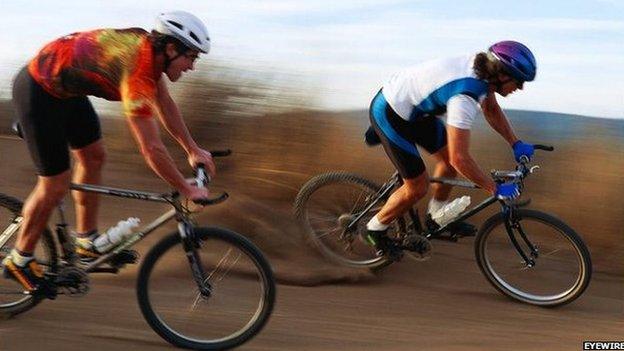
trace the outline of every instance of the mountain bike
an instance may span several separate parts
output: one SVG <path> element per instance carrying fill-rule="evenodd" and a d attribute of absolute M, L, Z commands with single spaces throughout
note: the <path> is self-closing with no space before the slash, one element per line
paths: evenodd
<path fill-rule="evenodd" d="M 432 251 L 431 239 L 438 239 L 456 241 L 459 237 L 451 232 L 448 236 L 449 229 L 495 203 L 500 204 L 500 211 L 485 221 L 475 237 L 474 252 L 478 266 L 490 284 L 506 296 L 525 303 L 541 306 L 558 306 L 572 302 L 584 292 L 590 282 L 592 270 L 590 253 L 582 239 L 575 231 L 558 218 L 540 211 L 524 208 L 529 201 L 498 199 L 492 196 L 464 212 L 447 224 L 440 226 L 429 217 L 422 223 L 416 209 L 410 209 L 406 215 L 395 220 L 388 231 L 387 248 L 381 254 L 363 240 L 367 223 L 381 208 L 395 189 L 402 185 L 401 178 L 396 171 L 385 184 L 379 185 L 355 174 L 344 172 L 330 172 L 313 177 L 300 189 L 294 204 L 295 215 L 306 230 L 307 238 L 323 255 L 336 262 L 346 266 L 377 269 L 401 260 L 406 253 L 417 260 L 429 259 Z M 492 170 L 490 174 L 496 183 L 514 182 L 518 184 L 521 192 L 525 189 L 524 180 L 538 169 L 538 165 L 530 166 L 528 158 L 522 158 L 513 171 Z M 479 188 L 474 184 L 462 179 L 430 178 L 430 182 L 446 184 L 467 188 Z M 553 151 L 552 146 L 536 145 L 537 150 Z"/>
<path fill-rule="evenodd" d="M 274 277 L 270 265 L 259 249 L 242 235 L 220 227 L 200 227 L 194 222 L 189 202 L 182 202 L 177 191 L 162 194 L 83 184 L 71 184 L 70 189 L 132 199 L 165 203 L 174 207 L 116 245 L 113 249 L 91 262 L 83 264 L 76 255 L 74 239 L 69 235 L 62 204 L 58 209 L 59 219 L 54 232 L 45 229 L 35 251 L 35 257 L 45 271 L 46 288 L 31 294 L 15 281 L 0 277 L 0 316 L 10 317 L 24 312 L 34 307 L 46 298 L 55 299 L 57 295 L 84 296 L 89 290 L 89 273 L 118 273 L 125 265 L 137 262 L 136 252 L 128 249 L 173 218 L 177 221 L 177 230 L 161 239 L 147 254 L 140 267 L 136 287 L 140 310 L 151 328 L 166 341 L 178 347 L 205 350 L 222 350 L 240 345 L 254 336 L 265 326 L 273 309 L 276 290 Z M 0 193 L 0 231 L 0 260 L 7 256 L 14 245 L 22 218 L 22 201 Z M 203 165 L 199 165 L 194 180 L 198 186 L 206 187 L 210 180 Z M 225 192 L 216 197 L 195 202 L 201 206 L 217 205 L 229 197 Z M 212 152 L 213 157 L 228 156 L 230 150 Z"/>

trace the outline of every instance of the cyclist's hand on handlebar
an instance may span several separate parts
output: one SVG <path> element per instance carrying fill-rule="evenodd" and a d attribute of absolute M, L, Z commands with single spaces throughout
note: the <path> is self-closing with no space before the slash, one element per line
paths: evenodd
<path fill-rule="evenodd" d="M 211 153 L 206 150 L 199 148 L 197 148 L 188 153 L 188 161 L 192 168 L 196 168 L 199 164 L 203 164 L 210 175 L 213 176 L 216 174 L 216 170 Z"/>
<path fill-rule="evenodd" d="M 497 184 L 496 187 L 496 194 L 495 194 L 497 198 L 502 200 L 509 199 L 513 199 L 519 196 L 520 195 L 518 183 L 504 183 L 502 184 Z"/>
<path fill-rule="evenodd" d="M 535 149 L 533 144 L 524 143 L 523 141 L 519 140 L 512 145 L 515 161 L 520 162 L 523 156 L 527 157 L 529 161 L 530 161 Z"/>
<path fill-rule="evenodd" d="M 189 185 L 184 189 L 180 190 L 180 193 L 186 198 L 193 201 L 194 200 L 203 200 L 208 198 L 209 193 L 207 188 L 192 186 L 194 185 Z"/>

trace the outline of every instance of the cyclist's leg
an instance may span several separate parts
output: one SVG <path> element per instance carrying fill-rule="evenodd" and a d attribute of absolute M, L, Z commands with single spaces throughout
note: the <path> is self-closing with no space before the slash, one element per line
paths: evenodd
<path fill-rule="evenodd" d="M 456 178 L 457 172 L 450 163 L 447 145 L 447 140 L 446 129 L 443 122 L 438 118 L 434 116 L 427 116 L 413 122 L 414 128 L 410 130 L 412 134 L 411 138 L 420 146 L 433 156 L 436 162 L 433 173 L 434 177 Z M 438 202 L 438 207 L 443 204 L 448 200 L 452 187 L 451 185 L 435 183 L 431 185 L 432 191 L 432 202 Z"/>
<path fill-rule="evenodd" d="M 15 79 L 13 89 L 13 101 L 23 136 L 39 174 L 36 186 L 27 199 L 22 210 L 23 218 L 14 250 L 3 260 L 4 272 L 5 277 L 17 280 L 29 291 L 34 291 L 46 285 L 43 275 L 43 271 L 34 259 L 33 252 L 52 212 L 66 194 L 69 187 L 70 173 L 69 153 L 67 143 L 62 112 L 64 101 L 50 95 L 32 79 L 28 72 L 24 67 Z M 54 296 L 45 287 L 46 296 Z"/>
<path fill-rule="evenodd" d="M 72 182 L 80 184 L 92 184 L 96 185 L 101 183 L 101 172 L 105 159 L 106 155 L 102 140 L 97 141 L 80 149 L 72 150 L 72 155 L 75 160 Z M 72 195 L 75 204 L 76 218 L 76 231 L 79 233 L 88 233 L 97 230 L 97 215 L 99 206 L 97 194 L 77 191 L 72 191 Z"/>
<path fill-rule="evenodd" d="M 52 212 L 58 205 L 69 189 L 70 175 L 70 171 L 68 170 L 60 174 L 52 176 L 39 176 L 35 187 L 25 202 L 22 212 L 23 218 L 16 243 L 16 247 L 20 252 L 32 254 L 41 234 L 45 228 Z"/>
<path fill-rule="evenodd" d="M 32 253 L 42 231 L 45 227 L 50 214 L 63 198 L 69 188 L 70 172 L 69 155 L 63 110 L 66 106 L 66 102 L 49 94 L 31 77 L 26 68 L 22 68 L 15 79 L 13 87 L 13 102 L 24 139 L 27 144 L 31 156 L 39 174 L 37 184 L 25 203 L 23 210 L 24 217 L 16 245 L 17 249 L 26 253 Z"/>
<path fill-rule="evenodd" d="M 368 230 L 377 231 L 382 230 L 386 227 L 395 219 L 402 215 L 427 193 L 429 182 L 424 163 L 416 148 L 412 133 L 413 125 L 397 115 L 387 103 L 386 103 L 381 92 L 372 101 L 370 113 L 372 126 L 379 137 L 386 153 L 403 179 L 403 185 L 394 192 L 380 211 L 369 223 Z"/>
<path fill-rule="evenodd" d="M 106 152 L 101 137 L 101 130 L 98 117 L 89 101 L 85 96 L 71 99 L 72 108 L 68 117 L 67 133 L 72 155 L 75 161 L 72 181 L 76 183 L 101 184 L 101 175 L 106 156 Z M 76 191 L 72 191 L 76 212 L 76 231 L 80 234 L 97 233 L 98 194 Z"/>
<path fill-rule="evenodd" d="M 436 177 L 455 178 L 458 174 L 454 167 L 450 164 L 447 143 L 447 137 L 445 125 L 440 119 L 434 116 L 428 116 L 415 122 L 414 134 L 412 137 L 416 142 L 420 146 L 426 150 L 433 156 L 436 161 L 433 175 Z M 428 213 L 433 214 L 448 203 L 449 196 L 452 190 L 452 185 L 436 183 L 432 184 L 433 193 L 428 206 Z M 450 233 L 463 236 L 471 236 L 476 234 L 476 227 L 466 222 L 460 222 L 449 225 Z"/>
<path fill-rule="evenodd" d="M 432 154 L 432 155 L 436 161 L 434 168 L 433 176 L 436 177 L 452 178 L 456 178 L 458 173 L 449 161 L 448 149 L 446 146 L 437 152 Z M 431 185 L 432 189 L 432 198 L 438 201 L 447 201 L 453 186 L 448 184 L 435 183 Z"/>
<path fill-rule="evenodd" d="M 415 178 L 403 179 L 403 185 L 393 192 L 382 208 L 376 216 L 381 223 L 388 224 L 408 211 L 415 203 L 426 195 L 428 188 L 429 182 L 427 173 L 425 172 Z"/>
<path fill-rule="evenodd" d="M 66 193 L 69 187 L 70 172 L 68 170 L 60 174 L 51 176 L 39 176 L 37 184 L 25 203 L 22 212 L 23 218 L 15 246 L 9 255 L 2 261 L 3 271 L 3 276 L 8 279 L 16 280 L 30 293 L 39 292 L 52 299 L 56 296 L 56 291 L 45 281 L 43 270 L 36 260 L 33 253 L 42 233 L 45 229 L 50 215 Z"/>

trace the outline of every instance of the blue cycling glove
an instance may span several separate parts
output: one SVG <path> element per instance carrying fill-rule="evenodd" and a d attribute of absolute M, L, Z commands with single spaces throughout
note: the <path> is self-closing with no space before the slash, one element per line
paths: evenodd
<path fill-rule="evenodd" d="M 514 154 L 515 160 L 519 163 L 522 156 L 526 156 L 530 160 L 534 153 L 534 145 L 525 143 L 520 140 L 517 140 L 512 146 Z"/>
<path fill-rule="evenodd" d="M 512 199 L 517 197 L 520 195 L 519 188 L 517 183 L 505 183 L 503 184 L 497 184 L 496 187 L 496 197 L 501 200 L 506 199 Z"/>

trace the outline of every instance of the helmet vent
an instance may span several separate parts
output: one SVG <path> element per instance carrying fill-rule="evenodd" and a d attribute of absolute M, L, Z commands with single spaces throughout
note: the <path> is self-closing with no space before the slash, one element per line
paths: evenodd
<path fill-rule="evenodd" d="M 183 25 L 179 23 L 174 21 L 168 20 L 167 22 L 181 30 L 185 29 L 184 28 Z"/>
<path fill-rule="evenodd" d="M 189 49 L 192 49 L 202 53 L 208 53 L 210 50 L 210 42 L 208 32 L 201 20 L 190 13 L 182 11 L 171 11 L 173 12 L 161 13 L 156 19 L 155 31 L 161 34 L 177 39 Z"/>
<path fill-rule="evenodd" d="M 196 33 L 190 32 L 189 34 L 191 38 L 195 40 L 197 43 L 201 43 L 200 42 L 199 38 L 194 34 Z"/>

